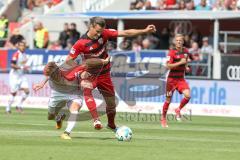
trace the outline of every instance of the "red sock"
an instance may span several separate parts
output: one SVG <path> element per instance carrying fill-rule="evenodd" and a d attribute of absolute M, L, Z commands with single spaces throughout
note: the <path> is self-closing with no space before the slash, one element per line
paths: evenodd
<path fill-rule="evenodd" d="M 181 101 L 179 108 L 180 110 L 188 103 L 190 99 L 188 99 L 184 97 Z"/>
<path fill-rule="evenodd" d="M 84 96 L 85 102 L 90 112 L 93 119 L 94 120 L 98 119 L 99 118 L 97 110 L 95 101 L 92 94 L 92 89 L 86 88 L 84 90 Z"/>
<path fill-rule="evenodd" d="M 115 122 L 116 108 L 114 107 L 109 107 L 107 106 L 106 110 L 108 121 L 108 126 L 112 128 L 113 129 L 117 128 L 116 127 Z"/>
<path fill-rule="evenodd" d="M 166 117 L 169 106 L 170 103 L 166 101 L 165 102 L 163 106 L 162 115 L 162 117 L 166 119 Z"/>

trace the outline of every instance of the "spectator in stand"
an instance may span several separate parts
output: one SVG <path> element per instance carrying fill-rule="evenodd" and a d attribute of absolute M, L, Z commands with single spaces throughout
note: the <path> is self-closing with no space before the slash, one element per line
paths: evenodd
<path fill-rule="evenodd" d="M 169 49 L 169 41 L 170 35 L 169 30 L 166 26 L 165 28 L 163 28 L 159 37 L 159 44 L 158 48 L 161 49 Z"/>
<path fill-rule="evenodd" d="M 77 28 L 76 23 L 72 23 L 71 22 L 70 27 L 69 31 L 70 29 L 70 34 L 69 38 L 72 44 L 74 44 L 80 37 L 80 32 L 77 31 Z"/>
<path fill-rule="evenodd" d="M 39 49 L 46 48 L 48 47 L 49 39 L 49 35 L 48 30 L 44 27 L 42 23 L 38 21 L 38 23 L 37 21 L 34 27 L 35 33 L 36 31 L 34 42 L 34 46 L 37 48 L 41 48 Z"/>
<path fill-rule="evenodd" d="M 167 0 L 159 0 L 158 3 L 158 10 L 165 10 L 167 8 L 166 1 Z"/>
<path fill-rule="evenodd" d="M 193 41 L 190 37 L 190 36 L 186 34 L 184 37 L 184 41 L 185 47 L 189 48 L 190 46 L 191 48 L 191 44 L 194 43 L 191 41 Z"/>
<path fill-rule="evenodd" d="M 186 9 L 189 10 L 195 10 L 195 7 L 194 2 L 195 1 L 191 0 L 187 2 L 186 5 Z"/>
<path fill-rule="evenodd" d="M 224 1 L 222 0 L 216 0 L 215 3 L 212 8 L 213 11 L 216 11 L 219 10 L 217 11 L 221 10 L 225 10 L 224 3 Z"/>
<path fill-rule="evenodd" d="M 132 50 L 138 53 L 139 52 L 142 50 L 142 47 L 137 40 L 134 40 L 132 43 Z"/>
<path fill-rule="evenodd" d="M 211 45 L 209 45 L 208 38 L 209 37 L 203 37 L 202 41 L 201 54 L 201 60 L 203 63 L 207 63 L 209 56 L 210 55 L 211 57 L 213 53 L 213 49 Z"/>
<path fill-rule="evenodd" d="M 177 9 L 182 10 L 186 10 L 186 4 L 184 0 L 180 0 L 179 2 L 178 0 L 178 4 L 179 8 Z"/>
<path fill-rule="evenodd" d="M 165 0 L 166 2 L 165 1 L 166 5 L 166 9 L 173 10 L 175 10 L 179 8 L 178 4 L 176 0 Z"/>
<path fill-rule="evenodd" d="M 143 9 L 145 4 L 145 0 L 136 0 L 132 2 L 131 1 L 130 8 L 132 10 L 142 10 Z"/>
<path fill-rule="evenodd" d="M 4 47 L 6 40 L 6 39 L 8 36 L 8 20 L 5 15 L 0 15 L 0 47 Z"/>
<path fill-rule="evenodd" d="M 142 50 L 147 50 L 151 49 L 151 43 L 149 39 L 147 38 L 145 38 L 142 42 Z"/>
<path fill-rule="evenodd" d="M 208 38 L 209 37 L 203 37 L 202 41 L 203 41 L 200 54 L 200 58 L 201 62 L 200 60 L 201 63 L 205 63 L 207 64 L 212 58 L 213 53 L 213 49 L 211 45 L 209 45 Z M 199 72 L 200 75 L 202 75 L 206 76 L 207 74 L 208 67 L 207 66 L 203 66 Z"/>
<path fill-rule="evenodd" d="M 152 8 L 153 8 L 157 9 L 158 7 L 158 1 L 160 0 L 146 0 L 149 1 L 151 4 Z"/>
<path fill-rule="evenodd" d="M 202 10 L 208 11 L 206 10 L 211 10 L 211 8 L 208 4 L 207 6 L 206 0 L 201 0 L 200 4 L 198 4 L 195 8 L 195 10 L 201 11 Z"/>
<path fill-rule="evenodd" d="M 152 6 L 150 1 L 146 1 L 143 8 L 145 10 L 155 10 L 156 8 Z"/>
<path fill-rule="evenodd" d="M 51 42 L 49 46 L 48 45 L 48 50 L 62 50 L 62 48 L 60 44 L 60 42 L 58 39 L 57 41 Z"/>
<path fill-rule="evenodd" d="M 63 47 L 61 48 L 65 48 L 67 45 L 67 41 L 70 37 L 69 24 L 68 23 L 64 23 L 64 28 L 62 32 L 61 31 L 59 37 L 60 45 Z"/>
<path fill-rule="evenodd" d="M 237 0 L 232 0 L 232 1 L 230 5 L 230 10 L 234 11 L 238 11 L 239 10 L 237 4 Z"/>
<path fill-rule="evenodd" d="M 18 45 L 17 46 L 18 42 L 20 42 L 24 40 L 24 38 L 20 33 L 19 29 L 17 28 L 15 28 L 12 33 L 12 34 L 9 39 L 9 41 L 5 47 L 11 49 L 15 49 L 19 46 Z"/>
<path fill-rule="evenodd" d="M 198 70 L 199 66 L 196 65 L 199 64 L 200 60 L 200 56 L 199 53 L 200 55 L 200 50 L 197 42 L 193 42 L 191 48 L 189 50 L 190 57 L 189 61 L 191 62 L 190 64 L 192 73 L 191 71 L 191 75 L 195 76 L 198 75 Z M 191 65 L 192 64 L 194 65 Z"/>
<path fill-rule="evenodd" d="M 198 43 L 199 44 L 201 44 L 202 40 L 201 42 L 202 39 L 202 36 L 199 30 L 197 29 L 199 28 L 193 27 L 193 30 L 191 34 L 190 35 L 190 39 Z"/>
<path fill-rule="evenodd" d="M 74 44 L 72 44 L 70 39 L 68 39 L 66 45 L 67 46 L 63 49 L 67 50 L 71 50 L 71 49 L 73 45 Z"/>

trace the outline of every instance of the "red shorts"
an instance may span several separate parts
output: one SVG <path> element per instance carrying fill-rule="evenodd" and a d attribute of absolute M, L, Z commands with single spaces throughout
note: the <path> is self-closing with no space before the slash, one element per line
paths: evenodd
<path fill-rule="evenodd" d="M 94 77 L 94 74 L 93 77 L 89 79 L 92 83 L 93 87 L 94 88 L 92 89 L 97 88 L 102 95 L 109 96 L 115 96 L 115 93 L 113 84 L 111 78 L 110 72 L 107 72 L 107 73 Z M 61 72 L 63 77 L 68 80 L 71 81 L 75 79 L 76 79 L 77 75 L 75 74 L 83 72 L 84 70 L 84 68 L 80 66 L 74 68 L 70 71 L 63 72 L 65 71 L 63 71 Z"/>
<path fill-rule="evenodd" d="M 182 93 L 185 89 L 190 89 L 188 84 L 185 79 L 181 78 L 179 79 L 173 78 L 169 78 L 167 79 L 166 90 L 166 96 L 172 96 L 175 90 L 177 90 L 181 95 Z"/>
<path fill-rule="evenodd" d="M 105 96 L 109 97 L 111 96 L 115 96 L 114 86 L 112 82 L 110 72 L 108 72 L 108 73 L 97 76 L 93 81 L 93 88 L 97 88 L 102 95 Z"/>

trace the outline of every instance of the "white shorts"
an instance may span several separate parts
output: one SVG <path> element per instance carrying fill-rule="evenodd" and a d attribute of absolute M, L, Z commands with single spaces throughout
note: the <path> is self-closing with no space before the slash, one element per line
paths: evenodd
<path fill-rule="evenodd" d="M 27 77 L 23 75 L 23 76 L 18 77 L 16 76 L 12 76 L 10 73 L 9 79 L 10 89 L 11 93 L 14 93 L 23 88 L 29 88 Z"/>
<path fill-rule="evenodd" d="M 80 95 L 69 94 L 58 92 L 53 90 L 52 89 L 51 94 L 48 105 L 48 112 L 51 114 L 58 114 L 59 111 L 66 106 L 67 107 L 69 108 L 70 107 L 72 102 L 74 102 L 78 103 L 81 108 L 82 105 L 83 97 Z"/>

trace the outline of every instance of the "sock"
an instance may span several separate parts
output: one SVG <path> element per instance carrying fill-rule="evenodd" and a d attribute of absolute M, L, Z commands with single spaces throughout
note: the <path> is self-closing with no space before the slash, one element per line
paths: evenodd
<path fill-rule="evenodd" d="M 169 106 L 170 103 L 166 101 L 165 102 L 163 106 L 162 115 L 162 116 L 165 120 L 166 118 L 166 117 Z"/>
<path fill-rule="evenodd" d="M 184 97 L 181 101 L 179 108 L 180 110 L 189 102 L 190 98 L 188 99 Z"/>
<path fill-rule="evenodd" d="M 108 121 L 108 126 L 112 128 L 113 129 L 117 128 L 116 127 L 115 122 L 116 108 L 115 107 L 111 107 L 107 106 L 106 110 Z"/>
<path fill-rule="evenodd" d="M 93 119 L 94 120 L 99 119 L 98 113 L 97 110 L 95 101 L 92 94 L 92 89 L 86 88 L 84 90 L 84 96 L 85 102 L 88 108 Z"/>
<path fill-rule="evenodd" d="M 69 133 L 70 134 L 72 130 L 75 126 L 77 118 L 79 112 L 77 111 L 71 111 L 71 113 L 68 119 L 67 126 L 65 130 L 65 132 Z"/>
<path fill-rule="evenodd" d="M 8 104 L 6 108 L 6 112 L 9 112 L 11 110 L 11 106 L 14 101 L 15 96 L 11 95 L 10 96 L 10 100 L 9 98 Z"/>
<path fill-rule="evenodd" d="M 26 99 L 28 97 L 29 93 L 25 93 L 25 91 L 22 95 L 20 100 L 18 104 L 17 103 L 17 107 L 22 108 L 22 104 Z"/>

